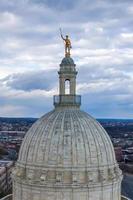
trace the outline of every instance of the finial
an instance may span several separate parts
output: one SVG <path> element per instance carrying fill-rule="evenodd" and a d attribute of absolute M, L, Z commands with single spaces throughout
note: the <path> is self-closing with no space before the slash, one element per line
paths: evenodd
<path fill-rule="evenodd" d="M 72 49 L 71 42 L 68 35 L 67 34 L 65 38 L 64 38 L 60 27 L 60 34 L 62 39 L 63 39 L 65 46 L 65 57 L 70 57 L 71 54 L 70 53 L 71 47 Z"/>

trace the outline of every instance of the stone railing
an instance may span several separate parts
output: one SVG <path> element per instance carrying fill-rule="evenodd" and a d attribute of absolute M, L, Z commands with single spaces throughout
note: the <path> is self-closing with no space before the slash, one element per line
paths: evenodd
<path fill-rule="evenodd" d="M 0 199 L 1 200 L 12 200 L 12 194 L 10 194 Z"/>
<path fill-rule="evenodd" d="M 54 98 L 54 104 L 55 106 L 64 105 L 71 105 L 80 106 L 81 104 L 81 96 L 79 95 L 55 95 Z"/>

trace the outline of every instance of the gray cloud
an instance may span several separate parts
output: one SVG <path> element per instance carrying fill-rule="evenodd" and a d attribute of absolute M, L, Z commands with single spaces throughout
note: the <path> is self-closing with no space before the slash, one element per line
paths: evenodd
<path fill-rule="evenodd" d="M 26 91 L 30 91 L 39 89 L 40 90 L 44 90 L 48 91 L 54 87 L 55 86 L 55 82 L 56 72 L 52 70 L 53 71 L 46 71 L 42 70 L 44 71 L 38 71 L 22 73 L 14 74 L 8 76 L 1 80 L 2 83 L 8 87 L 12 88 L 13 89 Z"/>

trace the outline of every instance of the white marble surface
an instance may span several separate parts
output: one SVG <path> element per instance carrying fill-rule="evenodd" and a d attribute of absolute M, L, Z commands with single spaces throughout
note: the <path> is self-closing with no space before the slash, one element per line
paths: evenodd
<path fill-rule="evenodd" d="M 24 139 L 20 150 L 19 157 L 16 167 L 13 173 L 14 191 L 13 200 L 57 200 L 97 200 L 120 200 L 121 186 L 121 181 L 122 177 L 116 161 L 113 147 L 110 139 L 106 132 L 98 122 L 86 113 L 72 107 L 68 109 L 69 108 L 60 107 L 48 113 L 38 120 L 29 130 Z"/>

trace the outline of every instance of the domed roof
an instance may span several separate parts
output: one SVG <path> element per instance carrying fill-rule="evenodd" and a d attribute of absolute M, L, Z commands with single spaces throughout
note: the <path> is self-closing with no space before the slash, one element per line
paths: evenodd
<path fill-rule="evenodd" d="M 113 146 L 107 133 L 99 123 L 88 114 L 80 110 L 81 99 L 80 95 L 76 95 L 76 77 L 77 73 L 73 59 L 70 56 L 70 52 L 66 52 L 66 56 L 62 61 L 60 65 L 60 70 L 58 71 L 59 77 L 59 95 L 54 96 L 54 101 L 55 109 L 52 111 L 46 114 L 34 123 L 27 133 L 23 141 L 20 149 L 18 161 L 17 161 L 15 170 L 13 172 L 13 200 L 26 200 L 24 199 L 33 200 L 56 200 L 75 200 L 116 200 L 120 199 L 121 172 L 116 161 Z M 69 94 L 66 94 L 66 81 L 69 81 Z"/>
<path fill-rule="evenodd" d="M 113 147 L 109 137 L 106 132 L 98 122 L 86 113 L 77 109 L 55 109 L 42 117 L 32 126 L 26 135 L 23 141 L 20 151 L 19 155 L 18 164 L 26 166 L 38 166 L 46 168 L 52 167 L 56 168 L 60 167 L 65 168 L 69 167 L 72 168 L 90 168 L 91 171 L 95 168 L 98 169 L 103 166 L 109 167 L 115 164 L 116 162 Z"/>
<path fill-rule="evenodd" d="M 62 66 L 66 66 L 75 65 L 73 59 L 70 57 L 64 57 L 60 65 Z"/>

